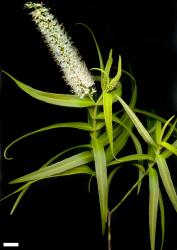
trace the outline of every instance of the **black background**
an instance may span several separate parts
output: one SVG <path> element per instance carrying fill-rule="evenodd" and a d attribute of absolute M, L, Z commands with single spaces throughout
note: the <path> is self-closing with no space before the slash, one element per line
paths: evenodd
<path fill-rule="evenodd" d="M 93 31 L 99 43 L 104 59 L 107 58 L 110 48 L 113 48 L 115 65 L 119 54 L 122 54 L 124 69 L 130 64 L 138 85 L 138 107 L 153 110 L 168 119 L 177 110 L 177 70 L 177 47 L 176 43 L 177 21 L 177 6 L 174 1 L 144 1 L 140 3 L 136 1 L 109 1 L 104 3 L 100 1 L 76 1 L 53 0 L 46 2 L 58 19 L 65 27 L 89 68 L 99 66 L 96 50 L 90 35 L 82 26 L 75 25 L 78 21 L 87 24 Z M 48 246 L 47 249 L 93 249 L 97 250 L 106 249 L 106 237 L 102 237 L 101 230 L 98 199 L 94 182 L 90 195 L 87 190 L 88 176 L 75 176 L 40 182 L 32 186 L 13 215 L 9 215 L 15 196 L 1 203 L 1 213 L 0 218 L 1 228 L 0 241 L 19 241 L 22 249 Z M 2 68 L 12 74 L 18 79 L 36 88 L 46 91 L 64 93 L 69 91 L 62 79 L 60 71 L 51 57 L 39 33 L 35 28 L 27 11 L 23 9 L 24 0 L 14 0 L 12 1 L 2 1 L 1 14 L 1 64 Z M 1 133 L 2 151 L 7 144 L 15 138 L 25 133 L 43 126 L 65 121 L 84 120 L 85 116 L 84 110 L 63 108 L 49 105 L 33 99 L 25 94 L 13 84 L 11 80 L 2 74 L 1 89 Z M 87 143 L 87 134 L 63 129 L 30 138 L 19 143 L 9 152 L 14 158 L 13 162 L 2 159 L 1 178 L 1 192 L 3 196 L 9 193 L 14 188 L 7 184 L 10 180 L 39 167 L 55 154 L 66 147 L 82 143 Z M 112 225 L 112 250 L 140 249 L 149 250 L 148 217 L 148 187 L 145 183 L 141 193 L 138 198 L 135 193 L 122 205 L 113 218 Z M 177 250 L 177 229 L 176 216 L 170 204 L 166 198 L 166 227 L 165 250 Z M 117 180 L 113 194 L 114 200 L 118 199 L 136 178 L 135 172 L 124 172 Z M 160 239 L 160 231 L 158 231 L 158 239 Z"/>

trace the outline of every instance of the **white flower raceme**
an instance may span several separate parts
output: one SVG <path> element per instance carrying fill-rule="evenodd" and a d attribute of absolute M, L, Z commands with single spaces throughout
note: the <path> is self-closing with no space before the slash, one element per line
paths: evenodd
<path fill-rule="evenodd" d="M 42 3 L 35 3 L 29 2 L 25 4 L 25 8 L 32 9 L 31 13 L 32 17 L 38 28 L 42 34 L 56 62 L 61 68 L 63 72 L 66 83 L 71 86 L 72 92 L 82 98 L 86 95 L 90 94 L 92 95 L 95 91 L 94 85 L 95 85 L 93 78 L 86 65 L 83 61 L 78 52 L 78 51 L 66 33 L 63 25 L 58 23 L 56 19 Z"/>

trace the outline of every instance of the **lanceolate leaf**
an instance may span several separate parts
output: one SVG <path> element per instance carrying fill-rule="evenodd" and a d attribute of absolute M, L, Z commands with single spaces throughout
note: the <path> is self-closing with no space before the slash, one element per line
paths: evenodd
<path fill-rule="evenodd" d="M 161 241 L 161 250 L 163 249 L 164 240 L 165 232 L 165 211 L 164 206 L 163 199 L 160 189 L 159 192 L 160 190 L 159 195 L 159 206 L 160 210 L 161 226 L 161 236 L 162 234 Z"/>
<path fill-rule="evenodd" d="M 167 127 L 170 123 L 171 121 L 175 116 L 176 115 L 172 116 L 169 120 L 167 120 L 162 129 L 161 136 L 160 137 L 160 141 L 162 141 L 162 139 L 165 141 L 167 141 L 170 136 L 172 133 L 174 131 L 177 120 L 175 122 L 171 127 L 171 128 L 168 132 L 164 139 L 163 139 L 164 134 Z"/>
<path fill-rule="evenodd" d="M 13 195 L 20 192 L 20 193 L 17 198 L 14 204 L 10 214 L 14 213 L 14 212 L 24 195 L 32 184 L 36 182 L 36 180 L 34 181 L 29 181 L 25 184 L 13 192 L 6 196 L 1 199 L 0 200 L 1 201 L 8 198 Z M 93 170 L 86 165 L 83 165 L 76 168 L 66 171 L 65 172 L 54 176 L 50 176 L 49 178 L 64 176 L 70 175 L 81 174 L 88 174 L 92 176 L 94 176 L 95 175 L 93 171 Z"/>
<path fill-rule="evenodd" d="M 107 175 L 106 160 L 104 148 L 98 138 L 94 137 L 93 137 L 91 141 L 91 142 L 93 149 L 94 160 L 95 162 L 96 175 L 98 190 L 100 206 L 101 215 L 102 227 L 102 232 L 104 235 L 107 220 L 108 206 L 108 192 Z"/>
<path fill-rule="evenodd" d="M 18 178 L 10 182 L 12 184 L 18 183 L 31 181 L 35 180 L 39 180 L 47 178 L 64 173 L 66 171 L 72 170 L 73 169 L 79 166 L 81 166 L 90 162 L 93 161 L 93 156 L 91 152 L 90 151 L 87 151 L 83 152 L 67 158 L 63 160 L 53 164 L 47 167 L 45 167 L 33 172 L 26 175 Z"/>
<path fill-rule="evenodd" d="M 106 88 L 106 87 L 109 83 L 109 78 L 111 67 L 113 62 L 112 53 L 112 48 L 109 53 L 108 61 L 107 62 L 105 67 L 105 71 L 106 75 L 103 75 L 102 83 L 103 89 L 104 91 Z"/>
<path fill-rule="evenodd" d="M 133 111 L 136 113 L 139 113 L 151 118 L 153 118 L 153 119 L 161 121 L 162 123 L 166 123 L 167 121 L 167 120 L 158 115 L 151 112 L 148 112 L 148 111 L 136 108 L 135 107 Z M 172 125 L 171 123 L 167 125 L 171 126 L 170 127 L 174 126 L 174 124 Z M 177 128 L 173 128 L 174 131 L 177 132 Z"/>
<path fill-rule="evenodd" d="M 114 143 L 114 152 L 116 156 L 119 152 L 120 152 L 127 142 L 129 135 L 126 130 L 121 127 L 123 126 L 119 126 L 113 130 L 113 136 L 115 139 L 118 135 L 118 137 Z M 134 109 L 136 103 L 137 97 L 137 89 L 136 82 L 133 76 L 129 73 L 125 71 L 122 71 L 126 74 L 131 78 L 132 82 L 132 96 L 129 105 L 130 108 Z M 131 121 L 126 112 L 125 112 L 121 118 L 119 119 L 130 129 L 132 129 L 133 125 L 132 121 Z M 104 145 L 107 145 L 108 143 L 107 133 L 106 132 L 101 135 L 101 138 Z M 109 162 L 113 157 L 112 156 L 111 150 L 110 152 L 109 147 L 106 153 L 106 158 Z M 113 102 L 115 98 L 116 100 L 117 98 L 117 92 L 111 91 L 113 92 L 109 92 L 113 95 Z M 104 119 L 104 114 L 102 113 L 100 113 L 97 118 L 102 119 Z M 120 96 L 119 93 L 118 96 Z"/>
<path fill-rule="evenodd" d="M 28 187 L 29 183 L 28 182 L 26 183 L 19 188 L 14 191 L 11 193 L 0 199 L 0 202 L 18 193 L 22 191 L 27 187 Z"/>
<path fill-rule="evenodd" d="M 79 166 L 73 169 L 69 170 L 66 171 L 58 175 L 53 176 L 55 177 L 64 176 L 74 175 L 81 174 L 87 174 L 93 176 L 95 176 L 95 174 L 93 170 L 87 165 L 81 165 L 83 166 Z"/>
<path fill-rule="evenodd" d="M 135 147 L 138 154 L 142 154 L 142 148 L 140 143 L 138 139 L 132 131 L 132 124 L 131 120 L 125 124 L 117 117 L 115 116 L 113 116 L 113 121 L 116 122 L 125 128 L 125 129 L 129 135 L 131 137 Z"/>
<path fill-rule="evenodd" d="M 28 185 L 25 187 L 23 189 L 18 196 L 11 210 L 10 214 L 12 215 L 19 203 L 28 189 L 28 188 L 31 184 L 30 183 L 28 187 Z"/>
<path fill-rule="evenodd" d="M 118 65 L 117 73 L 116 74 L 114 78 L 112 79 L 107 87 L 107 90 L 110 91 L 114 89 L 119 82 L 120 78 L 122 74 L 122 63 L 121 56 L 119 56 Z"/>
<path fill-rule="evenodd" d="M 113 134 L 113 138 L 117 137 L 114 141 L 114 155 L 117 155 L 124 147 L 125 146 L 130 135 L 130 133 L 128 133 L 128 130 L 122 127 L 124 123 L 125 127 L 125 128 L 127 127 L 131 132 L 133 125 L 133 124 L 126 112 L 125 112 L 121 118 L 119 118 L 119 122 L 120 120 L 122 123 L 122 126 L 119 126 L 118 128 L 114 129 Z M 136 82 L 133 76 L 129 73 L 125 71 L 122 71 L 126 74 L 131 78 L 132 84 L 132 95 L 131 100 L 129 104 L 129 106 L 132 110 L 134 108 L 136 103 L 137 97 L 137 89 Z M 113 159 L 111 151 L 109 147 L 108 147 L 106 151 L 106 158 L 108 162 L 112 160 Z M 110 92 L 114 97 L 113 96 L 113 101 L 115 97 L 117 100 L 117 94 L 119 97 L 121 96 L 116 93 L 114 95 L 114 91 Z M 113 121 L 118 122 L 118 119 Z M 113 119 L 116 117 L 114 115 Z M 105 139 L 104 137 L 101 139 Z M 114 132 L 117 131 L 116 133 Z"/>
<path fill-rule="evenodd" d="M 26 93 L 34 98 L 47 103 L 62 106 L 71 107 L 75 107 L 79 108 L 92 106 L 95 104 L 94 101 L 87 97 L 86 97 L 82 99 L 79 97 L 75 95 L 63 94 L 59 94 L 41 91 L 33 88 L 23 83 L 16 79 L 8 73 L 4 71 L 3 72 L 7 75 Z"/>
<path fill-rule="evenodd" d="M 163 141 L 167 141 L 173 133 L 173 132 L 177 132 L 177 126 L 176 128 L 177 120 L 177 119 L 176 119 L 166 134 L 163 138 Z"/>
<path fill-rule="evenodd" d="M 137 99 L 137 88 L 136 81 L 132 74 L 131 74 L 128 72 L 124 70 L 122 70 L 122 72 L 130 77 L 132 84 L 132 95 L 131 100 L 129 106 L 132 110 L 133 108 L 134 110 L 135 106 Z"/>
<path fill-rule="evenodd" d="M 151 144 L 156 147 L 156 145 L 154 141 L 150 135 L 141 122 L 135 114 L 130 108 L 123 100 L 121 97 L 117 96 L 117 97 L 119 101 L 123 107 L 134 124 L 137 129 L 139 133 L 142 137 L 147 143 Z"/>
<path fill-rule="evenodd" d="M 97 51 L 99 57 L 100 67 L 102 69 L 104 69 L 104 66 L 101 52 L 97 41 L 93 32 L 92 31 L 86 24 L 82 23 L 78 23 L 76 24 L 82 25 L 87 28 L 90 33 L 92 36 L 94 40 L 94 41 Z"/>
<path fill-rule="evenodd" d="M 162 130 L 162 126 L 161 121 L 156 121 L 155 124 L 155 135 L 157 144 L 160 144 L 161 140 L 161 136 L 162 132 L 161 134 Z"/>
<path fill-rule="evenodd" d="M 106 158 L 107 162 L 110 162 L 114 157 L 114 155 L 117 157 L 118 153 L 124 148 L 130 135 L 129 134 L 126 129 L 122 129 L 121 133 L 120 133 L 114 141 L 114 154 L 113 156 L 112 152 L 109 145 L 107 148 L 106 151 Z"/>
<path fill-rule="evenodd" d="M 37 133 L 53 129 L 60 128 L 73 128 L 88 131 L 93 131 L 93 129 L 88 123 L 78 122 L 70 122 L 66 123 L 59 123 L 47 126 L 36 130 L 25 134 L 19 137 L 13 141 L 8 145 L 4 151 L 4 157 L 7 159 L 13 159 L 8 157 L 7 156 L 7 152 L 14 144 L 27 137 Z"/>
<path fill-rule="evenodd" d="M 108 163 L 107 166 L 115 165 L 117 164 L 124 163 L 132 161 L 147 160 L 154 161 L 154 158 L 147 154 L 134 154 L 130 155 L 127 156 L 123 157 L 122 157 L 116 160 L 114 160 Z"/>
<path fill-rule="evenodd" d="M 158 167 L 159 172 L 164 186 L 167 193 L 169 197 L 169 198 L 175 209 L 177 212 L 177 194 L 174 187 L 170 172 L 169 171 L 168 166 L 166 161 L 162 155 L 157 154 L 156 156 L 156 160 Z"/>
<path fill-rule="evenodd" d="M 159 187 L 158 176 L 156 170 L 152 168 L 149 168 L 149 226 L 150 236 L 151 250 L 155 250 L 155 238 L 156 234 L 157 216 L 158 207 L 159 197 Z"/>
<path fill-rule="evenodd" d="M 177 147 L 173 146 L 173 145 L 168 143 L 168 142 L 163 141 L 162 140 L 161 145 L 171 152 L 177 156 Z"/>
<path fill-rule="evenodd" d="M 122 120 L 115 116 L 113 116 L 113 121 L 116 122 L 122 126 L 122 130 L 121 132 L 114 141 L 114 152 L 115 156 L 123 149 L 126 144 L 129 137 L 131 137 L 132 140 L 135 146 L 135 148 L 138 154 L 142 154 L 142 148 L 140 143 L 138 139 L 134 134 L 132 131 L 133 124 L 132 123 L 130 119 L 126 121 L 126 126 L 122 121 Z M 107 162 L 111 161 L 113 158 L 112 154 L 110 152 L 110 147 L 108 147 L 106 151 L 106 156 Z"/>
<path fill-rule="evenodd" d="M 173 152 L 168 149 L 167 149 L 160 154 L 166 159 L 170 157 L 173 153 Z M 176 140 L 170 145 L 172 146 L 176 148 L 177 148 L 177 140 Z"/>
<path fill-rule="evenodd" d="M 85 165 L 81 166 L 80 166 L 76 168 L 69 170 L 59 175 L 53 176 L 54 177 L 64 176 L 78 174 L 88 174 L 94 176 L 94 175 L 93 171 L 87 166 Z M 30 181 L 28 182 L 20 188 L 14 192 L 9 195 L 12 195 L 16 193 L 20 192 L 20 193 L 17 198 L 13 206 L 10 214 L 13 214 L 15 210 L 20 202 L 24 195 L 27 191 L 29 188 L 35 181 Z M 51 178 L 50 176 L 49 178 Z"/>
<path fill-rule="evenodd" d="M 103 106 L 105 121 L 107 134 L 108 136 L 110 146 L 112 154 L 114 155 L 113 148 L 113 136 L 112 119 L 112 95 L 108 93 L 104 92 L 103 95 Z"/>
<path fill-rule="evenodd" d="M 153 118 L 154 120 L 158 120 L 164 123 L 166 122 L 166 120 L 158 115 L 151 112 L 146 111 L 146 110 L 136 108 L 135 107 L 133 111 L 136 113 L 142 114 L 150 118 Z"/>

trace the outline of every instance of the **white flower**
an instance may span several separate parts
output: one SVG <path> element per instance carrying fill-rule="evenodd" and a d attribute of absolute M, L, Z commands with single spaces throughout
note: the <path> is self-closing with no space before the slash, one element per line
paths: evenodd
<path fill-rule="evenodd" d="M 86 95 L 90 94 L 92 95 L 95 91 L 94 85 L 95 85 L 93 78 L 86 65 L 83 61 L 76 48 L 73 44 L 70 38 L 67 34 L 62 24 L 59 24 L 56 19 L 42 3 L 35 3 L 29 2 L 25 4 L 25 8 L 32 9 L 31 14 L 34 21 L 37 25 L 45 40 L 57 64 L 62 69 L 66 83 L 71 86 L 72 92 L 82 98 Z"/>

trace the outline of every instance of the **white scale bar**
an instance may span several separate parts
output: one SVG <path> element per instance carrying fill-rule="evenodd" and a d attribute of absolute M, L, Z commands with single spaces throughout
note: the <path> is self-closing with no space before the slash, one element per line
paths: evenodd
<path fill-rule="evenodd" d="M 8 242 L 4 242 L 3 245 L 3 247 L 19 247 L 19 243 L 17 242 L 10 242 L 12 243 Z"/>

